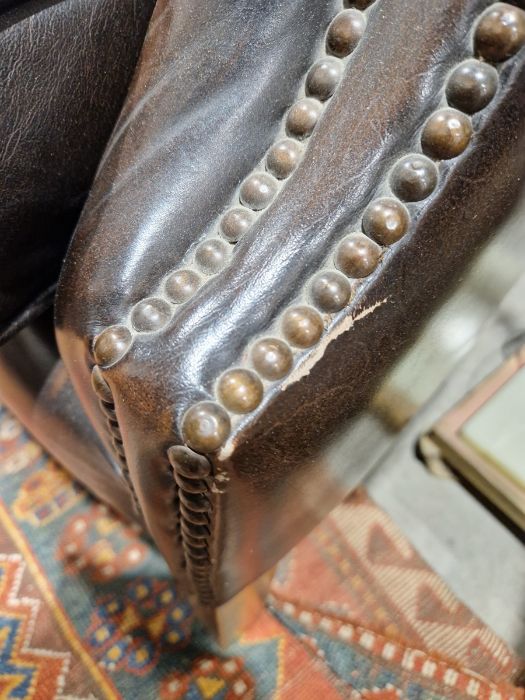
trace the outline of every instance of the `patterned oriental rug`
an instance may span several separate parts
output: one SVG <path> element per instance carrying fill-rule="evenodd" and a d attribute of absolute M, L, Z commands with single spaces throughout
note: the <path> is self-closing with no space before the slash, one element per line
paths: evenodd
<path fill-rule="evenodd" d="M 517 687 L 521 664 L 506 645 L 463 606 L 421 559 L 385 514 L 361 491 L 337 509 L 279 565 L 265 611 L 245 634 L 227 650 L 219 649 L 192 616 L 190 605 L 178 596 L 161 556 L 131 527 L 94 500 L 31 441 L 18 422 L 0 407 L 0 699 L 64 700 L 118 698 L 129 700 L 235 700 L 243 698 L 290 700 L 333 700 L 343 698 L 371 700 L 438 700 L 442 698 L 490 700 L 525 699 L 525 692 Z"/>

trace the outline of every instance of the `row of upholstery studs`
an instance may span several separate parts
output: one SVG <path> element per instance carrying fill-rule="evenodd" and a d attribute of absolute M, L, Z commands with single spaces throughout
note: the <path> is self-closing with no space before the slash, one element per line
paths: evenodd
<path fill-rule="evenodd" d="M 212 469 L 208 459 L 180 446 L 173 446 L 168 449 L 168 455 L 177 489 L 178 533 L 184 556 L 184 565 L 190 575 L 201 603 L 208 605 L 212 603 L 213 597 L 208 574 L 211 564 L 210 546 L 212 505 L 208 496 L 210 489 L 210 481 L 212 477 Z"/>
<path fill-rule="evenodd" d="M 329 26 L 326 39 L 327 56 L 316 63 L 307 74 L 305 85 L 306 96 L 295 103 L 288 113 L 286 121 L 286 137 L 279 140 L 269 149 L 265 159 L 265 170 L 256 170 L 242 184 L 239 191 L 239 201 L 222 216 L 219 225 L 219 236 L 206 241 L 196 249 L 195 264 L 206 275 L 217 273 L 229 259 L 230 247 L 245 235 L 256 219 L 257 214 L 269 205 L 279 190 L 280 183 L 293 173 L 304 152 L 304 140 L 310 136 L 322 112 L 323 104 L 332 96 L 342 75 L 344 58 L 354 50 L 365 28 L 365 16 L 355 8 L 341 11 Z M 192 522 L 188 520 L 188 505 L 192 505 L 196 496 L 198 506 L 210 505 L 205 489 L 207 483 L 201 478 L 191 483 L 189 471 L 184 472 L 185 478 L 181 479 L 181 462 L 186 469 L 189 462 L 186 449 L 175 445 L 167 451 L 179 490 L 180 536 L 187 565 L 200 600 L 204 604 L 210 604 L 213 599 L 209 578 L 210 557 L 208 548 L 210 523 L 206 520 L 212 516 L 210 512 L 190 513 Z M 173 273 L 165 283 L 165 292 L 172 303 L 185 303 L 203 283 L 199 273 L 190 268 Z M 144 329 L 144 319 L 135 317 L 131 320 L 136 331 Z M 198 491 L 188 503 L 189 494 L 185 494 L 188 484 Z M 159 313 L 159 308 L 151 309 L 151 300 L 146 300 L 148 315 Z M 365 9 L 372 0 L 361 0 L 359 9 Z M 193 457 L 191 469 L 193 474 L 199 465 Z M 161 325 L 170 318 L 167 312 Z M 203 519 L 197 523 L 195 515 Z"/>
<path fill-rule="evenodd" d="M 136 303 L 131 312 L 131 329 L 124 325 L 110 326 L 95 339 L 94 353 L 96 361 L 103 366 L 114 364 L 126 354 L 133 340 L 133 332 L 148 333 L 160 330 L 171 320 L 175 307 L 188 301 L 205 282 L 206 277 L 217 274 L 228 262 L 232 253 L 232 246 L 246 234 L 258 216 L 274 199 L 283 181 L 293 173 L 304 152 L 305 142 L 311 135 L 327 102 L 333 94 L 342 76 L 345 59 L 354 51 L 365 30 L 366 17 L 363 11 L 375 0 L 357 0 L 345 3 L 345 8 L 335 16 L 328 28 L 325 41 L 326 54 L 310 68 L 305 81 L 305 96 L 295 102 L 286 115 L 285 124 L 286 135 L 271 146 L 264 159 L 264 168 L 258 168 L 245 179 L 238 192 L 238 201 L 223 214 L 219 221 L 217 233 L 203 241 L 195 250 L 193 266 L 177 270 L 169 275 L 163 285 L 163 295 L 146 298 Z"/>
<path fill-rule="evenodd" d="M 449 76 L 445 91 L 448 106 L 433 113 L 424 125 L 421 135 L 422 154 L 409 154 L 395 164 L 389 176 L 389 185 L 395 197 L 384 197 L 374 200 L 365 210 L 362 220 L 362 232 L 348 234 L 337 246 L 333 260 L 336 270 L 330 268 L 317 273 L 311 282 L 309 295 L 313 305 L 297 305 L 285 310 L 280 322 L 280 337 L 264 337 L 254 344 L 249 355 L 253 369 L 238 367 L 226 371 L 219 379 L 216 386 L 217 402 L 203 401 L 190 408 L 183 417 L 182 432 L 185 442 L 198 452 L 214 451 L 223 445 L 231 430 L 230 414 L 244 414 L 253 411 L 261 403 L 264 392 L 263 380 L 273 382 L 286 376 L 293 366 L 293 348 L 299 351 L 313 347 L 320 339 L 324 331 L 323 313 L 332 314 L 341 311 L 350 301 L 355 283 L 377 269 L 384 247 L 395 243 L 408 231 L 410 223 L 409 213 L 403 202 L 419 202 L 429 197 L 438 185 L 439 173 L 434 161 L 448 160 L 459 156 L 469 145 L 473 132 L 469 116 L 485 108 L 495 95 L 499 80 L 497 70 L 485 61 L 499 63 L 508 59 L 525 44 L 525 12 L 505 3 L 497 3 L 486 10 L 479 20 L 474 33 L 474 51 L 481 60 L 469 59 L 458 65 Z"/>
<path fill-rule="evenodd" d="M 99 367 L 95 365 L 92 370 L 91 379 L 92 387 L 99 400 L 99 406 L 106 419 L 106 429 L 111 441 L 115 455 L 120 466 L 122 475 L 131 493 L 134 506 L 137 512 L 141 512 L 140 505 L 130 477 L 129 470 L 122 437 L 116 414 L 113 394 L 109 385 L 104 378 Z"/>

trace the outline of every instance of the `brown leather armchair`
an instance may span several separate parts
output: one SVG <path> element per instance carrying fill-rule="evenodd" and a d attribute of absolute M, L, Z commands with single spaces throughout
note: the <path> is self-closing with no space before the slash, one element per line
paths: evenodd
<path fill-rule="evenodd" d="M 51 355 L 30 389 L 17 367 L 24 353 L 35 353 L 34 329 L 25 331 L 4 348 L 0 378 L 5 399 L 42 441 L 95 494 L 146 526 L 180 583 L 197 596 L 205 617 L 261 576 L 343 498 L 386 446 L 374 444 L 361 420 L 382 377 L 409 346 L 514 203 L 525 168 L 525 12 L 519 6 L 482 0 L 368 1 L 272 2 L 158 0 L 126 101 L 103 156 L 60 274 L 55 320 L 60 358 Z"/>

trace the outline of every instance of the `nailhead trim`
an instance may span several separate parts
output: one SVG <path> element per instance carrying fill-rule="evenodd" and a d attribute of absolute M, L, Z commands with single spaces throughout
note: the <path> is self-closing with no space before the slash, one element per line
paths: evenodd
<path fill-rule="evenodd" d="M 93 389 L 99 400 L 99 405 L 106 418 L 106 429 L 111 440 L 114 452 L 121 469 L 122 475 L 126 483 L 131 495 L 134 507 L 137 513 L 141 514 L 141 507 L 135 489 L 131 480 L 124 447 L 116 413 L 114 401 L 110 386 L 103 377 L 99 366 L 95 365 L 92 370 L 92 383 Z"/>
<path fill-rule="evenodd" d="M 141 300 L 131 309 L 127 320 L 121 324 L 109 327 L 95 338 L 95 343 L 102 333 L 116 329 L 127 329 L 131 334 L 132 340 L 125 352 L 119 353 L 119 357 L 110 364 L 114 364 L 122 359 L 129 350 L 136 335 L 157 332 L 169 323 L 177 309 L 185 303 L 211 278 L 220 273 L 229 262 L 236 242 L 249 230 L 277 195 L 301 159 L 308 140 L 332 95 L 318 97 L 306 92 L 306 82 L 312 69 L 327 60 L 341 66 L 339 81 L 343 74 L 345 65 L 354 49 L 346 56 L 342 58 L 334 57 L 326 47 L 323 53 L 306 72 L 304 84 L 298 97 L 283 118 L 280 132 L 259 163 L 238 187 L 227 209 L 218 219 L 210 234 L 196 244 L 192 251 L 180 265 L 165 276 L 156 292 L 146 300 L 159 305 L 168 302 L 171 312 L 161 317 L 156 316 L 149 329 L 146 324 L 138 325 L 132 323 L 134 312 L 142 308 L 146 299 Z M 292 143 L 299 155 L 296 165 L 289 173 L 278 178 L 273 175 L 268 161 L 275 148 L 285 142 Z M 186 272 L 199 280 L 189 294 L 181 301 L 170 296 L 166 286 L 168 280 L 172 275 Z M 304 133 L 290 133 L 290 115 L 308 105 L 320 113 L 311 129 L 306 128 Z M 240 236 L 236 241 L 222 231 L 222 221 L 233 212 L 242 215 L 247 223 Z M 246 192 L 249 186 L 257 182 L 261 183 L 263 189 L 258 203 L 254 198 L 250 204 Z M 341 15 L 350 12 L 355 13 L 366 25 L 366 12 L 346 8 L 351 7 L 356 3 L 345 3 L 343 9 L 335 16 L 330 25 Z M 214 250 L 224 246 L 224 255 L 222 261 L 208 249 L 210 245 Z M 371 0 L 366 5 L 371 5 L 376 0 Z"/>
<path fill-rule="evenodd" d="M 139 309 L 143 311 L 145 299 L 140 301 L 131 309 L 126 323 L 108 327 L 94 339 L 95 355 L 97 342 L 103 334 L 115 331 L 125 335 L 126 329 L 131 335 L 131 340 L 125 350 L 119 349 L 115 356 L 103 366 L 111 366 L 121 360 L 129 350 L 136 334 L 157 332 L 168 323 L 176 309 L 190 299 L 208 278 L 220 272 L 217 253 L 226 241 L 225 261 L 234 245 L 243 236 L 236 236 L 234 240 L 223 231 L 222 222 L 233 212 L 240 214 L 247 223 L 241 233 L 245 234 L 278 193 L 304 154 L 305 145 L 332 94 L 321 94 L 318 99 L 304 88 L 303 93 L 290 108 L 284 118 L 279 135 L 256 168 L 239 186 L 228 209 L 219 219 L 211 234 L 196 245 L 190 260 L 186 260 L 176 269 L 167 274 L 163 280 L 157 293 L 148 298 L 152 309 L 157 308 L 157 314 L 150 324 L 141 319 L 141 323 L 133 322 Z M 184 483 L 177 471 L 177 466 L 172 464 L 179 494 L 173 506 L 177 515 L 177 537 L 184 550 L 186 567 L 193 581 L 201 603 L 208 606 L 214 600 L 209 580 L 209 561 L 206 567 L 194 561 L 195 555 L 189 547 L 190 539 L 185 533 L 189 529 L 209 526 L 209 517 L 195 509 L 188 490 L 180 487 Z M 298 162 L 282 171 L 275 178 L 275 164 L 271 165 L 269 158 L 275 155 L 275 147 L 283 147 L 283 143 L 290 145 Z M 319 113 L 317 119 L 300 134 L 296 134 L 291 114 L 308 106 Z M 113 437 L 112 441 L 135 504 L 139 508 L 138 500 L 129 476 L 123 444 Z M 177 298 L 171 296 L 166 286 L 171 277 L 186 273 L 186 278 L 191 282 Z M 339 81 L 342 76 L 345 63 L 354 49 L 346 56 L 339 59 L 326 50 L 323 57 L 317 59 L 306 75 L 305 82 L 311 74 L 311 69 L 319 65 L 323 58 L 330 60 L 331 64 L 341 66 Z M 257 201 L 249 198 L 249 184 L 253 187 L 255 178 L 266 187 L 266 196 Z M 114 423 L 107 428 L 118 429 L 113 402 L 106 404 L 101 401 L 101 407 Z M 172 314 L 159 314 L 158 309 L 165 309 L 164 302 L 169 303 Z M 353 10 L 362 20 L 366 24 L 365 14 Z M 343 9 L 334 19 L 349 10 Z"/>
<path fill-rule="evenodd" d="M 178 517 L 177 533 L 184 552 L 186 567 L 196 588 L 200 600 L 203 605 L 211 605 L 213 601 L 213 593 L 209 577 L 211 565 L 209 547 L 211 535 L 202 538 L 202 533 L 211 530 L 211 502 L 208 498 L 210 491 L 200 492 L 206 482 L 201 483 L 200 478 L 190 485 L 187 475 L 180 474 L 177 463 L 170 460 L 178 493 L 176 506 Z M 257 218 L 277 195 L 283 184 L 293 171 L 296 165 L 281 179 L 277 179 L 265 167 L 267 154 L 262 161 L 240 186 L 225 216 L 234 210 L 241 213 L 247 223 L 243 235 Z M 303 143 L 314 130 L 325 106 L 329 101 L 333 92 L 328 96 L 325 91 L 318 101 L 313 95 L 301 97 L 293 104 L 285 118 L 281 133 L 269 151 L 277 144 L 287 140 L 297 145 L 298 157 L 302 156 Z M 187 271 L 194 276 L 197 268 L 198 272 L 198 280 L 205 284 L 203 277 L 210 277 L 220 272 L 222 266 L 217 262 L 221 249 L 221 242 L 226 240 L 231 244 L 235 243 L 231 235 L 225 237 L 221 230 L 223 215 L 211 235 L 197 244 L 195 251 L 199 256 L 204 246 L 210 241 L 212 253 L 208 255 L 208 261 L 197 266 L 195 259 L 170 272 L 163 281 L 160 290 L 150 300 L 169 301 L 173 311 L 192 296 L 189 296 L 178 304 L 168 296 L 164 288 L 167 279 L 175 273 Z M 390 198 L 395 201 L 400 202 L 391 191 L 384 191 L 392 173 L 407 156 L 403 156 L 387 175 L 377 199 Z M 377 268 L 386 249 L 398 245 L 394 243 L 389 246 L 381 246 L 381 255 L 364 276 L 364 280 Z M 349 277 L 352 289 L 348 304 L 355 295 L 356 290 L 362 282 L 362 277 Z M 316 276 L 323 272 L 334 272 L 334 252 L 321 270 L 316 271 Z M 323 313 L 322 318 L 325 326 L 331 325 L 337 317 L 337 313 Z M 134 333 L 138 332 L 128 319 L 127 325 L 109 327 L 107 330 L 128 328 L 132 335 L 132 345 Z M 269 330 L 268 337 L 280 338 L 279 328 L 282 321 L 278 318 L 273 331 Z M 288 346 L 290 351 L 297 357 L 305 354 L 311 347 L 306 350 Z M 422 199 L 427 199 L 438 186 L 438 177 L 434 183 L 431 178 L 430 190 Z M 407 154 L 423 163 L 430 159 L 420 154 Z M 343 64 L 347 58 L 333 58 L 327 49 L 325 57 Z M 298 113 L 302 121 L 297 131 L 292 116 Z M 448 106 L 444 95 L 438 111 Z M 357 4 L 362 9 L 373 2 L 364 1 Z M 275 383 L 262 378 L 264 388 Z M 360 232 L 360 236 L 374 244 L 364 233 Z M 344 235 L 356 233 L 352 230 L 345 230 Z M 346 1 L 345 8 L 356 4 Z M 167 315 L 164 325 L 171 320 L 171 316 Z M 130 487 L 135 500 L 136 496 L 130 481 Z M 192 292 L 200 288 L 201 284 L 196 284 Z M 210 512 L 206 512 L 205 503 L 209 504 Z M 335 18 L 348 11 L 343 9 Z M 119 362 L 125 352 L 114 361 Z M 491 10 L 489 6 L 482 15 Z M 160 330 L 161 324 L 153 330 Z M 246 202 L 250 202 L 250 207 L 245 206 Z M 314 65 L 319 66 L 319 58 Z M 125 455 L 120 455 L 125 462 Z M 312 284 L 310 279 L 307 288 Z M 258 183 L 261 188 L 254 187 Z M 310 69 L 307 76 L 312 74 Z"/>
<path fill-rule="evenodd" d="M 367 207 L 372 205 L 377 201 L 387 198 L 395 202 L 399 205 L 404 206 L 403 200 L 393 194 L 392 187 L 387 184 L 391 181 L 392 174 L 401 163 L 411 159 L 417 165 L 421 164 L 422 168 L 429 167 L 428 171 L 430 176 L 431 190 L 424 195 L 420 200 L 427 200 L 435 190 L 439 183 L 439 172 L 434 164 L 434 160 L 420 153 L 411 153 L 405 155 L 396 162 L 381 184 L 377 197 Z M 426 126 L 433 115 L 442 113 L 447 110 L 458 113 L 462 118 L 466 118 L 468 126 L 472 126 L 468 115 L 456 108 L 451 109 L 448 104 L 446 98 L 446 84 L 443 89 L 442 101 L 440 105 L 426 121 L 421 131 L 423 132 Z M 267 336 L 282 339 L 282 334 L 279 329 L 281 328 L 283 316 L 288 313 L 291 309 L 300 307 L 294 305 L 284 310 L 280 318 L 276 320 L 273 328 L 268 329 Z M 326 266 L 320 270 L 316 271 L 314 277 L 322 273 L 333 272 L 335 267 L 334 257 L 342 244 L 341 240 L 336 246 L 335 251 L 326 262 Z M 371 268 L 362 276 L 364 280 L 377 269 L 387 248 L 392 248 L 398 244 L 395 242 L 391 245 L 386 245 L 380 246 L 381 254 Z M 288 346 L 290 351 L 294 353 L 296 359 L 302 356 L 307 352 L 312 350 L 312 347 L 303 348 L 297 347 L 297 343 L 289 343 Z M 356 290 L 363 282 L 362 278 L 357 276 L 351 277 L 348 276 L 353 290 L 348 303 L 354 298 Z M 323 313 L 321 314 L 325 327 L 330 326 L 335 322 L 339 315 L 335 313 Z M 371 245 L 378 245 L 362 232 L 356 234 L 353 229 L 349 229 L 342 232 L 345 239 L 349 234 L 361 236 L 363 240 L 368 240 Z M 310 298 L 313 305 L 311 308 L 313 312 L 315 306 L 315 302 L 311 297 L 311 293 L 308 292 L 308 288 L 311 288 L 312 280 L 310 280 L 305 284 L 306 298 Z M 253 365 L 247 360 L 244 364 L 239 363 L 234 366 L 237 368 L 254 370 Z M 217 385 L 220 381 L 220 376 L 216 383 L 215 393 L 217 402 L 226 410 L 228 409 L 220 399 L 220 395 L 217 391 Z M 276 383 L 266 380 L 261 376 L 264 389 L 265 389 Z M 235 420 L 240 420 L 235 414 L 230 411 L 231 422 L 234 426 Z M 467 150 L 474 132 L 473 130 L 469 135 L 468 142 L 462 150 Z M 266 333 L 264 338 L 261 336 L 254 339 L 252 344 L 266 338 Z M 482 13 L 481 17 L 491 10 L 490 6 Z M 432 177 L 434 170 L 437 176 L 434 183 Z M 453 160 L 460 157 L 461 153 L 452 158 L 446 160 Z M 249 357 L 251 353 L 245 352 L 242 357 Z M 410 218 L 405 234 L 410 229 Z M 483 111 L 485 107 L 477 111 Z M 409 199 L 408 201 L 418 201 Z M 262 397 L 261 402 L 265 400 Z M 431 165 L 427 167 L 427 163 Z M 184 416 L 182 421 L 184 424 Z"/>
<path fill-rule="evenodd" d="M 175 506 L 178 520 L 177 535 L 184 557 L 184 565 L 201 604 L 205 606 L 212 606 L 214 598 L 210 580 L 211 559 L 210 550 L 213 510 L 211 494 L 211 487 L 213 480 L 212 463 L 206 458 L 183 446 L 174 446 L 169 448 L 167 453 L 177 491 Z"/>

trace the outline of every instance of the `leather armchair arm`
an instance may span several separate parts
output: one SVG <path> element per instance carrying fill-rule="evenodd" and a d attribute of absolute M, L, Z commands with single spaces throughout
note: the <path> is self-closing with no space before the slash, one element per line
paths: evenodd
<path fill-rule="evenodd" d="M 517 7 L 471 0 L 408 3 L 399 0 L 354 3 L 342 10 L 339 2 L 271 2 L 256 8 L 249 2 L 186 3 L 162 1 L 157 5 L 128 100 L 107 151 L 63 269 L 57 304 L 59 347 L 85 409 L 103 439 L 118 452 L 124 474 L 148 526 L 175 573 L 197 591 L 203 605 L 222 603 L 271 566 L 346 494 L 356 465 L 349 453 L 344 471 L 323 458 L 340 433 L 363 412 L 380 378 L 400 355 L 510 207 L 525 169 L 525 93 L 525 15 Z"/>
<path fill-rule="evenodd" d="M 155 0 L 55 0 L 51 2 L 4 1 L 0 3 L 0 125 L 0 178 L 2 193 L 0 202 L 0 345 L 51 305 L 65 252 L 103 151 L 122 106 Z"/>

